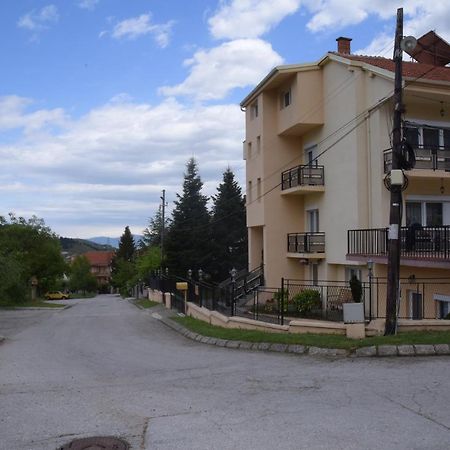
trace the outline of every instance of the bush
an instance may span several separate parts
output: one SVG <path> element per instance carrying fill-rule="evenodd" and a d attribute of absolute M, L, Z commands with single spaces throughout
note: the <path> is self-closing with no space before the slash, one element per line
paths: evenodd
<path fill-rule="evenodd" d="M 353 301 L 353 302 L 357 303 L 361 302 L 362 294 L 362 284 L 360 280 L 354 275 L 350 279 L 349 283 L 352 295 Z"/>
<path fill-rule="evenodd" d="M 296 304 L 297 309 L 300 314 L 305 315 L 309 313 L 313 310 L 320 309 L 322 304 L 321 305 L 320 293 L 313 289 L 306 289 L 299 293 L 294 296 L 293 299 Z"/>

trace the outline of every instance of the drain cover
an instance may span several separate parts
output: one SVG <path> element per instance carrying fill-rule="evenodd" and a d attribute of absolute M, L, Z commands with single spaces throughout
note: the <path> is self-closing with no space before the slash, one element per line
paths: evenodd
<path fill-rule="evenodd" d="M 59 448 L 59 450 L 128 450 L 129 446 L 126 442 L 120 439 L 113 437 L 91 437 L 87 438 L 77 439 Z"/>

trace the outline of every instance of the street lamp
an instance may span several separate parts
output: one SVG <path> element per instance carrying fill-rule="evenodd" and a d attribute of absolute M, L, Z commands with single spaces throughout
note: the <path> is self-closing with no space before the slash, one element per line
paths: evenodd
<path fill-rule="evenodd" d="M 188 279 L 191 280 L 193 271 L 191 270 L 193 269 L 189 269 L 187 272 L 188 276 Z"/>
<path fill-rule="evenodd" d="M 232 288 L 231 315 L 234 316 L 236 311 L 235 298 L 235 290 L 236 278 L 237 270 L 233 267 L 230 272 L 232 284 Z"/>
<path fill-rule="evenodd" d="M 198 271 L 198 277 L 200 282 L 203 281 L 203 271 L 204 270 L 200 269 Z"/>
<path fill-rule="evenodd" d="M 369 283 L 369 313 L 370 321 L 372 318 L 372 285 L 373 267 L 374 265 L 373 260 L 369 259 L 367 262 L 368 275 Z"/>

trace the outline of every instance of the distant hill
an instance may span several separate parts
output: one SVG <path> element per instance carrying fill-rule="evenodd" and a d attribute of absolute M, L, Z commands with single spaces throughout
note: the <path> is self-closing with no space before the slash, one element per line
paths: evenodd
<path fill-rule="evenodd" d="M 118 248 L 120 239 L 119 237 L 112 237 L 98 236 L 100 237 L 95 237 L 89 238 L 89 241 L 102 245 L 108 245 L 114 247 L 114 248 Z M 141 240 L 143 236 L 141 235 L 133 234 L 133 237 L 136 245 L 138 245 L 139 241 Z"/>
<path fill-rule="evenodd" d="M 116 249 L 110 245 L 106 245 L 98 244 L 89 240 L 74 238 L 60 237 L 60 241 L 63 253 L 66 252 L 70 255 L 79 255 L 85 253 L 89 251 L 113 251 Z"/>

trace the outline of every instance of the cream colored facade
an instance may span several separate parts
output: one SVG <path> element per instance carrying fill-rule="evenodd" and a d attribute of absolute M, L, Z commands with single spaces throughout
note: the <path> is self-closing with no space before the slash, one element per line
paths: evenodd
<path fill-rule="evenodd" d="M 328 53 L 324 58 L 313 64 L 284 66 L 274 69 L 240 104 L 246 112 L 246 134 L 243 151 L 246 165 L 247 222 L 249 237 L 249 270 L 264 264 L 266 286 L 279 287 L 281 278 L 345 281 L 355 268 L 363 281 L 368 279 L 367 260 L 374 260 L 374 276 L 386 277 L 387 257 L 351 255 L 348 250 L 348 230 L 386 228 L 389 221 L 389 192 L 384 185 L 385 167 L 385 150 L 391 148 L 394 72 L 335 53 Z M 405 78 L 404 102 L 406 107 L 404 119 L 415 124 L 450 129 L 450 82 L 436 81 L 421 78 L 414 81 Z M 409 184 L 403 195 L 404 212 L 408 201 L 416 204 L 441 203 L 442 225 L 450 225 L 450 174 L 441 167 L 437 170 L 417 168 L 407 172 Z M 401 277 L 449 277 L 450 258 L 402 258 Z M 288 233 L 320 232 L 309 236 L 313 241 L 309 248 L 302 246 L 288 249 Z M 306 183 L 282 186 L 282 173 L 292 169 L 291 174 L 298 174 L 297 166 L 303 166 Z M 308 168 L 317 167 L 314 182 Z M 441 137 L 447 139 L 447 131 L 439 131 Z M 305 235 L 297 236 L 304 243 Z M 402 219 L 406 226 L 406 213 Z"/>

